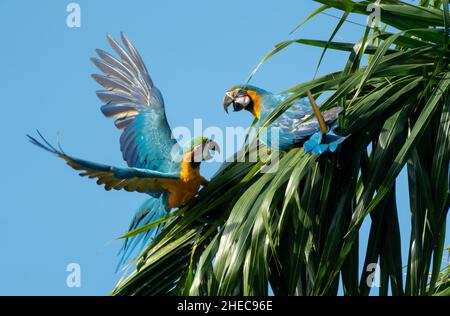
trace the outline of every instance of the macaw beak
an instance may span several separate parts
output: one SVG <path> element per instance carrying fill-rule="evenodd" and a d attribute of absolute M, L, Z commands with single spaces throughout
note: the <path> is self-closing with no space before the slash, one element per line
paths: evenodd
<path fill-rule="evenodd" d="M 216 152 L 219 154 L 220 154 L 220 146 L 214 141 L 210 140 L 210 142 L 208 144 L 209 150 Z"/>
<path fill-rule="evenodd" d="M 215 141 L 209 140 L 203 145 L 197 145 L 194 149 L 194 160 L 195 162 L 199 162 L 209 160 L 213 158 L 213 156 L 210 151 L 220 153 L 220 147 Z"/>
<path fill-rule="evenodd" d="M 215 141 L 209 140 L 205 145 L 203 156 L 203 160 L 209 160 L 213 158 L 213 155 L 211 154 L 211 150 L 213 152 L 216 152 L 220 154 L 220 147 Z"/>
<path fill-rule="evenodd" d="M 226 92 L 223 102 L 223 107 L 226 113 L 228 114 L 228 108 L 234 101 L 233 93 L 231 91 L 227 91 L 229 92 Z"/>

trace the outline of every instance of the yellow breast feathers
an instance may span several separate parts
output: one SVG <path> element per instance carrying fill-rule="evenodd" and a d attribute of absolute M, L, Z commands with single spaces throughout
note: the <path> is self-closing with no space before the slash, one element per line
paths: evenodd
<path fill-rule="evenodd" d="M 251 110 L 251 113 L 258 119 L 260 118 L 261 106 L 261 98 L 258 93 L 252 90 L 247 90 L 247 93 L 251 98 L 253 102 L 253 106 Z"/>

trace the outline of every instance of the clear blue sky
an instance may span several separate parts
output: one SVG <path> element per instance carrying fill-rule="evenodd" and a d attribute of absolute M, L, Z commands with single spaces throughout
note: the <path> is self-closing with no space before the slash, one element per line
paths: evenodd
<path fill-rule="evenodd" d="M 62 162 L 28 143 L 24 136 L 38 128 L 53 142 L 59 130 L 65 152 L 90 160 L 118 165 L 123 164 L 118 143 L 119 134 L 112 121 L 104 118 L 99 109 L 100 103 L 93 92 L 99 87 L 89 76 L 97 70 L 89 61 L 97 47 L 110 51 L 105 38 L 106 32 L 117 36 L 123 30 L 139 50 L 154 81 L 165 97 L 167 115 L 171 126 L 192 126 L 194 118 L 202 118 L 204 126 L 249 126 L 251 118 L 244 115 L 225 116 L 221 104 L 225 90 L 235 84 L 244 82 L 261 57 L 278 41 L 296 37 L 327 39 L 338 20 L 322 15 L 290 37 L 288 32 L 319 5 L 310 1 L 156 1 L 77 1 L 81 6 L 81 28 L 66 27 L 66 5 L 72 1 L 55 0 L 35 1 L 1 0 L 0 5 L 0 25 L 2 44 L 0 59 L 3 120 L 0 126 L 2 138 L 2 165 L 0 228 L 2 259 L 0 263 L 0 295 L 106 295 L 115 285 L 120 275 L 115 273 L 118 251 L 122 243 L 114 239 L 124 233 L 134 212 L 146 197 L 140 193 L 107 192 L 93 182 L 80 177 Z M 303 46 L 293 46 L 263 66 L 251 83 L 275 92 L 312 78 L 321 49 Z M 403 255 L 406 260 L 409 231 L 409 212 L 404 172 L 398 184 L 399 211 L 401 215 Z M 67 288 L 66 283 L 66 265 L 72 262 L 80 264 L 82 276 L 81 288 Z M 348 56 L 343 53 L 329 53 L 319 74 L 341 69 Z M 352 41 L 359 38 L 363 29 L 348 23 L 337 36 L 337 40 Z M 203 164 L 203 172 L 208 178 L 218 168 L 217 164 Z M 362 235 L 367 235 L 369 225 L 365 222 Z M 354 16 L 353 20 L 364 21 Z"/>

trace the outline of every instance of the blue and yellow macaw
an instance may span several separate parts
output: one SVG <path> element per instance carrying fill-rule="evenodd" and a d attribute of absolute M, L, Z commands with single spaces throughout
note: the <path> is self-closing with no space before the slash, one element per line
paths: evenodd
<path fill-rule="evenodd" d="M 332 152 L 336 150 L 337 146 L 345 140 L 345 138 L 334 133 L 335 123 L 339 114 L 343 109 L 340 107 L 335 107 L 321 113 L 310 92 L 308 90 L 308 97 L 309 101 L 305 98 L 299 99 L 274 121 L 270 124 L 267 132 L 260 135 L 259 139 L 265 144 L 276 150 L 284 151 L 296 145 L 303 144 L 306 153 L 311 152 L 319 155 L 328 150 Z M 259 128 L 264 121 L 274 109 L 293 94 L 287 93 L 274 94 L 263 89 L 247 84 L 241 84 L 233 87 L 226 92 L 223 103 L 224 110 L 228 113 L 228 107 L 232 105 L 234 111 L 248 110 L 257 120 L 255 128 Z M 279 133 L 278 143 L 273 145 L 271 134 L 271 127 L 278 128 Z M 316 117 L 310 118 L 311 114 Z"/>
<path fill-rule="evenodd" d="M 118 55 L 119 59 L 101 50 L 97 50 L 100 59 L 92 58 L 93 62 L 105 75 L 95 74 L 91 76 L 106 89 L 97 91 L 97 95 L 104 104 L 100 109 L 106 117 L 115 118 L 115 126 L 122 131 L 120 139 L 120 148 L 128 167 L 118 167 L 92 162 L 67 155 L 61 148 L 55 148 L 46 141 L 38 131 L 42 141 L 28 135 L 31 142 L 63 159 L 74 169 L 81 171 L 80 175 L 97 180 L 97 184 L 104 185 L 106 190 L 119 190 L 134 191 L 150 195 L 149 199 L 139 208 L 129 227 L 129 231 L 138 228 L 166 215 L 171 209 L 180 207 L 188 202 L 197 194 L 200 187 L 205 185 L 209 182 L 200 175 L 200 161 L 211 159 L 214 151 L 221 151 L 217 143 L 205 137 L 196 138 L 183 149 L 173 137 L 166 116 L 162 94 L 153 83 L 140 56 L 135 48 L 122 32 L 123 47 L 110 36 L 107 36 L 109 43 Z M 125 240 L 122 250 L 123 254 L 119 266 L 126 261 L 139 243 L 143 246 L 156 233 L 154 229 Z"/>

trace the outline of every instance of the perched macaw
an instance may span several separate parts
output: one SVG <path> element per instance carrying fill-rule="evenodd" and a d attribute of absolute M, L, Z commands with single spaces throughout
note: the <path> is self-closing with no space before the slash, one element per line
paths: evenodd
<path fill-rule="evenodd" d="M 342 109 L 341 107 L 335 107 L 321 113 L 311 94 L 308 92 L 309 101 L 305 98 L 299 99 L 274 121 L 268 127 L 267 132 L 260 135 L 260 140 L 265 144 L 277 150 L 286 150 L 298 144 L 303 144 L 306 153 L 311 152 L 319 155 L 328 150 L 332 152 L 335 151 L 338 145 L 345 140 L 345 137 L 334 134 L 335 122 Z M 223 103 L 224 110 L 228 113 L 228 108 L 231 104 L 235 112 L 244 109 L 251 113 L 257 120 L 255 127 L 260 127 L 263 122 L 274 109 L 293 94 L 287 93 L 274 94 L 263 89 L 247 84 L 241 84 L 233 87 L 226 92 Z M 279 133 L 278 143 L 273 145 L 271 131 L 271 127 L 278 128 Z M 314 113 L 315 117 L 308 119 Z"/>
<path fill-rule="evenodd" d="M 105 75 L 93 74 L 93 78 L 107 90 L 97 90 L 97 95 L 104 104 L 100 109 L 106 117 L 116 118 L 115 126 L 122 131 L 120 139 L 120 148 L 128 167 L 116 167 L 75 158 L 52 146 L 40 134 L 42 142 L 28 135 L 31 142 L 63 159 L 74 169 L 81 171 L 80 175 L 97 179 L 97 184 L 104 185 L 106 190 L 111 189 L 142 192 L 151 196 L 142 206 L 135 215 L 129 227 L 132 230 L 147 224 L 167 214 L 171 209 L 180 207 L 188 202 L 197 194 L 200 187 L 205 185 L 209 182 L 200 175 L 200 161 L 211 159 L 214 151 L 221 151 L 217 143 L 205 137 L 196 138 L 183 149 L 173 137 L 166 116 L 162 94 L 153 83 L 140 56 L 135 48 L 122 32 L 123 46 L 119 45 L 111 36 L 107 36 L 109 43 L 118 55 L 119 59 L 101 50 L 96 50 L 101 59 L 93 58 L 93 62 Z M 152 230 L 142 233 L 125 241 L 122 250 L 123 254 L 119 264 L 126 262 L 133 251 L 141 241 L 142 248 L 156 231 Z"/>

